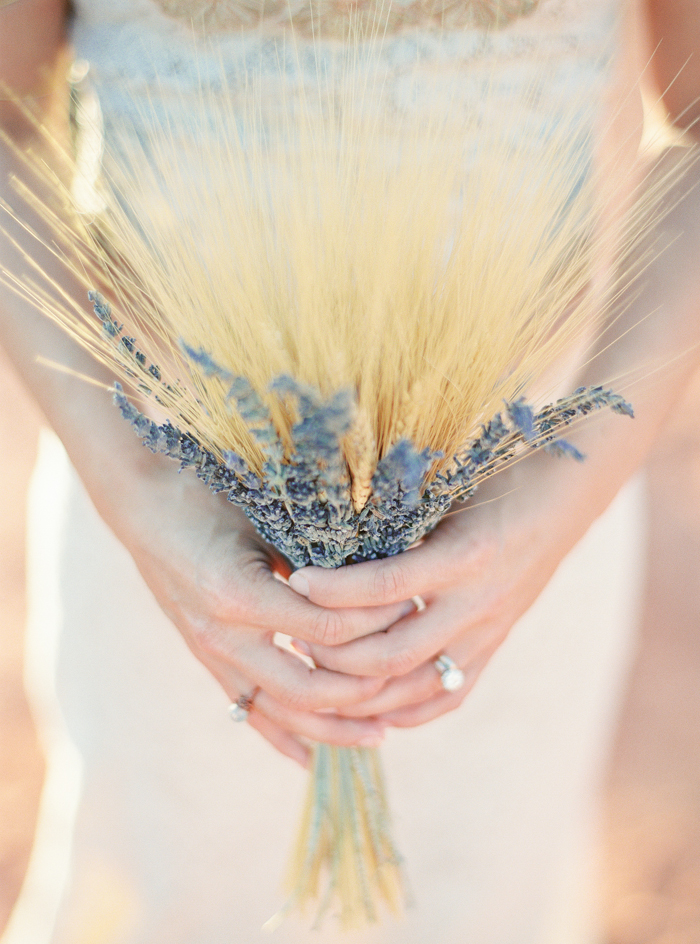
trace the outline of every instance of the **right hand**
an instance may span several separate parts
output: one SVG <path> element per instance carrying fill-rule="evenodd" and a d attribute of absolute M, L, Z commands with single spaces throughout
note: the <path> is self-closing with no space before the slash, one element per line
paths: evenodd
<path fill-rule="evenodd" d="M 332 711 L 370 698 L 381 688 L 385 680 L 310 668 L 303 660 L 273 644 L 276 630 L 310 643 L 332 646 L 387 628 L 413 608 L 412 602 L 373 607 L 328 609 L 315 605 L 289 588 L 282 579 L 290 573 L 289 564 L 260 538 L 244 514 L 221 497 L 212 495 L 190 472 L 180 475 L 174 462 L 155 456 L 147 474 L 141 477 L 127 509 L 121 502 L 118 521 L 109 521 L 131 554 L 162 609 L 180 631 L 194 655 L 209 669 L 232 701 L 259 687 L 247 721 L 280 751 L 306 766 L 309 752 L 301 738 L 341 745 L 376 745 L 381 741 L 384 726 L 372 718 L 354 719 L 342 717 Z"/>

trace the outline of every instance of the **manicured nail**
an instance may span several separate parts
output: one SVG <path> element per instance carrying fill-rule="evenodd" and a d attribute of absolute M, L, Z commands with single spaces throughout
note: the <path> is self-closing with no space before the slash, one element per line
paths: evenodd
<path fill-rule="evenodd" d="M 310 593 L 309 583 L 305 576 L 299 571 L 298 571 L 291 574 L 289 578 L 289 586 L 297 593 L 308 598 Z"/>
<path fill-rule="evenodd" d="M 291 639 L 290 645 L 299 653 L 306 656 L 311 656 L 311 650 L 308 644 L 304 641 L 296 639 Z"/>

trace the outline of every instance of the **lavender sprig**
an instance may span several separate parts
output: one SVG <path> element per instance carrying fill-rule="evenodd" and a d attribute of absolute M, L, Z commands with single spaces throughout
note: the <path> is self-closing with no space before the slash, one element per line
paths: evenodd
<path fill-rule="evenodd" d="M 228 500 L 242 508 L 261 535 L 299 567 L 311 564 L 330 567 L 392 555 L 404 550 L 433 528 L 455 500 L 472 495 L 478 482 L 496 471 L 521 451 L 542 446 L 557 454 L 582 459 L 580 451 L 558 435 L 562 428 L 594 410 L 607 406 L 621 414 L 633 416 L 631 408 L 620 396 L 600 387 L 583 388 L 536 413 L 521 400 L 505 404 L 505 410 L 482 427 L 482 433 L 454 459 L 451 472 L 428 477 L 433 464 L 442 455 L 425 450 L 419 453 L 407 439 L 397 442 L 378 465 L 372 481 L 372 493 L 366 506 L 357 514 L 353 508 L 340 444 L 352 418 L 352 400 L 346 392 L 326 402 L 306 396 L 303 417 L 292 428 L 293 451 L 288 461 L 264 464 L 262 475 L 257 475 L 237 453 L 225 452 L 223 463 L 192 436 L 168 422 L 160 426 L 140 412 L 125 396 L 119 383 L 115 385 L 114 401 L 149 450 L 179 460 L 181 470 L 190 467 L 213 492 L 225 492 Z M 274 382 L 273 390 L 287 394 L 294 388 L 288 379 Z"/>
<path fill-rule="evenodd" d="M 156 365 L 149 362 L 147 356 L 137 347 L 136 339 L 123 334 L 124 325 L 120 324 L 112 315 L 111 307 L 101 294 L 95 291 L 89 291 L 88 298 L 93 304 L 94 312 L 102 323 L 103 335 L 113 343 L 121 357 L 126 362 L 124 366 L 127 375 L 136 379 L 141 378 L 137 385 L 140 390 L 148 395 L 152 395 L 154 383 L 164 388 L 171 394 L 175 393 L 175 389 L 163 382 L 160 368 Z M 157 402 L 162 403 L 156 392 L 155 397 Z"/>
<path fill-rule="evenodd" d="M 180 342 L 182 352 L 204 377 L 216 377 L 229 388 L 226 396 L 246 425 L 265 457 L 260 475 L 233 451 L 222 452 L 223 462 L 192 435 L 167 422 L 160 426 L 142 413 L 126 397 L 120 384 L 115 384 L 114 402 L 149 450 L 179 461 L 181 470 L 189 468 L 215 493 L 224 492 L 229 502 L 241 507 L 261 535 L 298 567 L 310 564 L 327 567 L 390 556 L 405 550 L 432 529 L 454 502 L 471 496 L 481 481 L 503 468 L 519 454 L 537 448 L 581 461 L 585 456 L 560 435 L 567 426 L 604 406 L 632 418 L 632 408 L 621 396 L 600 386 L 582 388 L 535 413 L 523 398 L 504 403 L 504 409 L 482 426 L 481 433 L 447 463 L 447 471 L 430 472 L 443 453 L 417 449 L 408 439 L 396 442 L 378 464 L 371 482 L 371 494 L 364 508 L 356 513 L 352 502 L 349 475 L 341 444 L 351 428 L 356 408 L 352 392 L 343 389 L 324 401 L 319 392 L 285 375 L 275 378 L 267 391 L 298 416 L 291 429 L 291 448 L 284 447 L 267 404 L 245 377 L 235 375 L 215 362 L 209 353 Z M 134 339 L 125 337 L 108 304 L 96 293 L 88 295 L 106 334 L 128 357 L 135 377 L 146 375 L 164 386 L 159 371 L 136 346 Z M 150 394 L 152 390 L 141 382 L 139 388 Z"/>

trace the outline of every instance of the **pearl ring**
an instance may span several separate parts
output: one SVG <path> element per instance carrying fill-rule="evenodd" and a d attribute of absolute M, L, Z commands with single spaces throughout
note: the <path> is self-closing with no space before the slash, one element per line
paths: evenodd
<path fill-rule="evenodd" d="M 241 695 L 236 701 L 230 704 L 228 711 L 232 720 L 236 722 L 242 722 L 246 721 L 249 714 L 253 707 L 253 703 L 256 696 L 260 689 L 256 686 L 250 693 Z"/>

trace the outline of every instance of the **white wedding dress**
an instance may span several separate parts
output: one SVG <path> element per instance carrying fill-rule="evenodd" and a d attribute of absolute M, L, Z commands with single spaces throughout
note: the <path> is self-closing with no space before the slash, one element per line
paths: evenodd
<path fill-rule="evenodd" d="M 260 926 L 284 903 L 279 884 L 301 806 L 306 775 L 245 726 L 230 723 L 225 696 L 158 608 L 129 557 L 97 515 L 55 438 L 44 436 L 31 501 L 31 608 L 28 681 L 46 743 L 48 771 L 36 842 L 25 887 L 1 944 L 258 944 L 269 939 Z M 319 933 L 290 918 L 274 935 L 279 944 L 306 942 L 364 944 L 594 944 L 598 941 L 595 875 L 597 800 L 623 681 L 632 651 L 643 539 L 640 490 L 637 484 L 626 488 L 559 568 L 545 592 L 509 636 L 460 710 L 415 730 L 391 731 L 383 751 L 398 844 L 404 855 L 415 902 L 404 919 L 343 936 L 330 918 Z M 186 3 L 145 0 L 77 0 L 74 27 L 76 52 L 90 62 L 107 129 L 129 120 L 138 134 L 138 97 L 157 90 L 159 108 L 180 107 L 211 61 L 234 81 L 252 66 L 265 68 L 281 28 L 273 15 L 253 29 L 241 21 L 243 4 L 192 2 L 194 12 L 216 14 L 211 44 L 194 67 Z M 458 78 L 495 56 L 509 82 L 526 82 L 535 39 L 548 55 L 555 88 L 600 90 L 606 81 L 618 10 L 612 0 L 544 0 L 532 13 L 489 35 L 456 21 L 441 33 L 415 3 L 394 5 L 401 14 L 383 43 L 387 74 L 399 78 L 404 64 L 417 58 L 428 73 L 435 63 Z M 313 70 L 313 58 L 300 57 L 298 67 Z"/>

